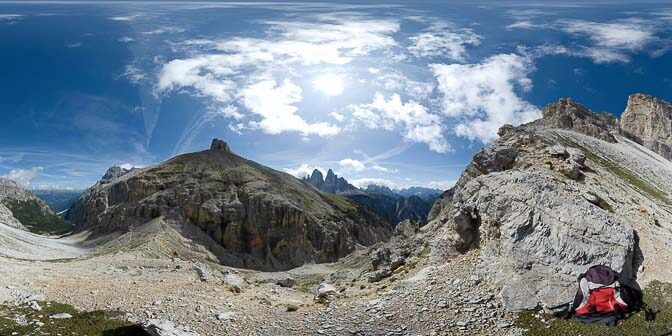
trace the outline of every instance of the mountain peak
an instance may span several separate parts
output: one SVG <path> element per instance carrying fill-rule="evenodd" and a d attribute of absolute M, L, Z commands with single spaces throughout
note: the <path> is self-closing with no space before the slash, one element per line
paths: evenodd
<path fill-rule="evenodd" d="M 129 169 L 127 169 L 116 165 L 111 167 L 106 171 L 106 172 L 101 179 L 103 181 L 110 181 L 116 179 L 133 171 L 135 171 L 139 169 L 140 168 L 133 167 Z"/>
<path fill-rule="evenodd" d="M 231 150 L 228 144 L 224 141 L 217 138 L 216 138 L 214 139 L 213 139 L 210 147 L 210 151 L 219 151 L 229 153 L 231 153 Z"/>
<path fill-rule="evenodd" d="M 611 132 L 618 130 L 618 119 L 610 113 L 596 113 L 570 98 L 561 98 L 556 102 L 548 105 L 542 111 L 542 117 L 539 123 L 544 126 L 554 128 L 569 129 L 612 143 L 617 142 Z"/>

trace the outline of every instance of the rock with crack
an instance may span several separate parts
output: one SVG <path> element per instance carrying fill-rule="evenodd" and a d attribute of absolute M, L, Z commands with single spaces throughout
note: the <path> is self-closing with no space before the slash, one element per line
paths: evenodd
<path fill-rule="evenodd" d="M 454 247 L 461 251 L 471 248 L 480 248 L 482 261 L 479 270 L 490 277 L 501 289 L 500 295 L 506 307 L 513 310 L 530 309 L 540 305 L 556 305 L 566 300 L 575 291 L 573 280 L 590 265 L 605 264 L 621 272 L 624 278 L 632 277 L 633 257 L 635 249 L 635 233 L 629 224 L 615 218 L 607 212 L 591 205 L 583 199 L 567 193 L 557 184 L 552 176 L 531 172 L 515 172 L 483 175 L 471 181 L 455 195 L 453 230 L 454 234 L 451 238 Z"/>

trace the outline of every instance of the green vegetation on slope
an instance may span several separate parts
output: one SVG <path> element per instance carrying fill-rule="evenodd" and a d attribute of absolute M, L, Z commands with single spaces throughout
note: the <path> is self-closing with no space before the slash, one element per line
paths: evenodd
<path fill-rule="evenodd" d="M 71 306 L 54 302 L 37 302 L 43 308 L 39 312 L 25 305 L 19 306 L 0 306 L 0 335 L 43 335 L 47 336 L 66 335 L 112 336 L 130 336 L 147 335 L 142 329 L 130 322 L 123 320 L 121 312 L 96 311 L 92 312 L 79 312 Z M 50 319 L 49 316 L 60 313 L 69 313 L 73 318 L 61 319 Z M 25 317 L 26 325 L 19 324 L 16 319 L 21 316 Z"/>
<path fill-rule="evenodd" d="M 515 325 L 526 330 L 522 336 L 554 336 L 577 335 L 618 335 L 639 336 L 662 335 L 671 335 L 672 331 L 672 284 L 653 281 L 644 290 L 644 301 L 651 309 L 657 313 L 653 321 L 646 321 L 644 311 L 638 312 L 615 327 L 610 327 L 594 324 L 584 324 L 572 319 L 555 318 L 549 315 L 545 315 L 541 312 L 529 311 L 523 312 L 518 315 Z"/>
<path fill-rule="evenodd" d="M 328 193 L 324 193 L 325 196 L 330 200 L 332 204 L 338 208 L 340 210 L 347 213 L 347 212 L 354 211 L 357 209 L 347 197 L 342 196 Z"/>
<path fill-rule="evenodd" d="M 630 184 L 630 185 L 659 200 L 666 204 L 672 204 L 666 193 L 663 192 L 654 186 L 648 183 L 629 170 L 621 167 L 616 164 L 593 153 L 583 146 L 565 137 L 560 136 L 559 141 L 564 145 L 581 149 L 586 156 L 586 158 L 602 166 L 610 172 Z"/>
<path fill-rule="evenodd" d="M 27 201 L 11 200 L 7 200 L 7 206 L 12 212 L 14 217 L 19 220 L 22 224 L 32 232 L 40 234 L 62 234 L 67 232 L 73 228 L 73 224 L 56 215 L 44 212 L 37 200 L 32 199 Z"/>

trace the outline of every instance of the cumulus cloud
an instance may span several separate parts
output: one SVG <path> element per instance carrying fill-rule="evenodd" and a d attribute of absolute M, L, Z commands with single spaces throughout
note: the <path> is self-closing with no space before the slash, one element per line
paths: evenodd
<path fill-rule="evenodd" d="M 320 16 L 317 22 L 302 22 L 268 21 L 263 23 L 270 27 L 265 38 L 249 38 L 237 37 L 221 40 L 190 40 L 183 43 L 182 47 L 189 48 L 192 57 L 172 60 L 163 65 L 158 78 L 157 93 L 188 90 L 195 95 L 208 98 L 215 104 L 238 105 L 245 108 L 238 112 L 253 120 L 244 127 L 239 123 L 235 129 L 242 130 L 246 128 L 257 129 L 269 134 L 277 134 L 285 132 L 298 132 L 304 135 L 330 136 L 340 132 L 340 128 L 327 122 L 309 123 L 299 115 L 297 105 L 302 99 L 302 90 L 296 83 L 298 67 L 324 64 L 331 65 L 341 65 L 349 63 L 355 58 L 377 51 L 384 51 L 397 45 L 391 35 L 399 30 L 397 21 L 354 18 L 346 20 L 334 17 Z M 331 114 L 338 122 L 342 121 L 341 114 Z M 194 52 L 194 47 L 201 52 Z"/>
<path fill-rule="evenodd" d="M 454 180 L 447 180 L 443 181 L 431 181 L 427 183 L 427 187 L 432 188 L 434 188 L 442 190 L 447 190 L 451 188 L 455 185 L 456 181 Z"/>
<path fill-rule="evenodd" d="M 426 82 L 416 81 L 409 78 L 399 70 L 388 68 L 380 69 L 375 73 L 376 75 L 372 81 L 376 87 L 392 92 L 402 92 L 417 99 L 426 99 L 431 95 L 434 89 L 434 84 L 430 82 Z"/>
<path fill-rule="evenodd" d="M 470 29 L 454 29 L 449 25 L 444 23 L 440 23 L 434 25 L 425 31 L 410 37 L 412 44 L 408 47 L 408 51 L 415 57 L 424 57 L 428 58 L 437 57 L 449 58 L 455 61 L 464 62 L 466 54 L 466 48 L 469 44 L 474 46 L 479 45 L 482 38 L 480 35 L 476 34 Z"/>
<path fill-rule="evenodd" d="M 15 169 L 11 170 L 8 174 L 2 176 L 2 177 L 15 181 L 19 186 L 26 187 L 30 186 L 32 180 L 36 178 L 43 171 L 43 167 L 35 167 L 28 169 Z"/>
<path fill-rule="evenodd" d="M 349 182 L 356 187 L 361 188 L 365 188 L 370 185 L 386 186 L 392 189 L 398 189 L 402 186 L 397 183 L 387 179 L 375 178 L 361 178 L 357 179 L 349 180 Z"/>
<path fill-rule="evenodd" d="M 499 54 L 486 59 L 482 63 L 474 64 L 431 64 L 430 68 L 438 83 L 438 89 L 441 93 L 442 112 L 448 117 L 458 120 L 453 130 L 458 136 L 462 136 L 472 140 L 479 140 L 484 143 L 490 142 L 496 138 L 498 128 L 505 124 L 511 124 L 515 125 L 531 121 L 540 117 L 540 111 L 531 104 L 518 96 L 517 89 L 530 90 L 532 83 L 527 76 L 533 68 L 530 60 L 526 57 L 513 54 Z"/>
<path fill-rule="evenodd" d="M 392 130 L 396 128 L 400 129 L 404 139 L 415 142 L 425 143 L 429 146 L 430 150 L 440 153 L 445 153 L 451 150 L 450 146 L 443 135 L 443 127 L 440 117 L 429 112 L 426 107 L 415 101 L 411 100 L 407 102 L 403 102 L 398 94 L 393 94 L 388 100 L 382 93 L 376 93 L 372 103 L 368 104 L 350 105 L 353 117 L 363 123 L 363 125 L 369 128 L 380 128 L 388 130 Z"/>
<path fill-rule="evenodd" d="M 294 168 L 283 168 L 283 171 L 298 178 L 300 178 L 309 177 L 315 169 L 321 171 L 323 175 L 326 175 L 326 170 L 322 169 L 321 167 L 315 166 L 310 166 L 307 164 L 303 164 L 298 167 Z"/>
<path fill-rule="evenodd" d="M 274 80 L 266 80 L 252 85 L 243 90 L 242 94 L 244 106 L 254 113 L 262 117 L 262 120 L 254 123 L 254 126 L 259 128 L 268 134 L 278 134 L 283 132 L 292 131 L 299 132 L 305 135 L 331 136 L 341 132 L 338 127 L 324 122 L 314 123 L 309 123 L 296 114 L 298 109 L 294 104 L 302 100 L 302 89 L 287 79 L 278 85 Z"/>
<path fill-rule="evenodd" d="M 347 170 L 355 171 L 357 172 L 362 171 L 366 168 L 365 164 L 360 161 L 355 159 L 348 158 L 340 161 L 339 160 L 339 165 L 343 168 Z"/>

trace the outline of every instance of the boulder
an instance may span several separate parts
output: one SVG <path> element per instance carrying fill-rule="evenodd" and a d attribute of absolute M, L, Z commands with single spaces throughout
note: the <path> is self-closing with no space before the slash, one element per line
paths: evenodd
<path fill-rule="evenodd" d="M 151 336 L 199 336 L 199 334 L 191 331 L 184 327 L 179 326 L 168 320 L 163 320 L 153 319 L 141 323 L 140 327 Z"/>
<path fill-rule="evenodd" d="M 450 240 L 452 248 L 462 252 L 471 248 L 480 248 L 482 261 L 478 268 L 479 272 L 487 276 L 501 289 L 499 294 L 505 307 L 512 310 L 530 309 L 540 305 L 555 305 L 565 302 L 574 295 L 575 288 L 575 277 L 592 264 L 605 264 L 621 272 L 624 278 L 633 277 L 633 256 L 637 248 L 634 231 L 629 224 L 569 193 L 549 175 L 539 172 L 508 171 L 480 176 L 469 182 L 455 194 L 453 207 L 455 211 Z"/>

